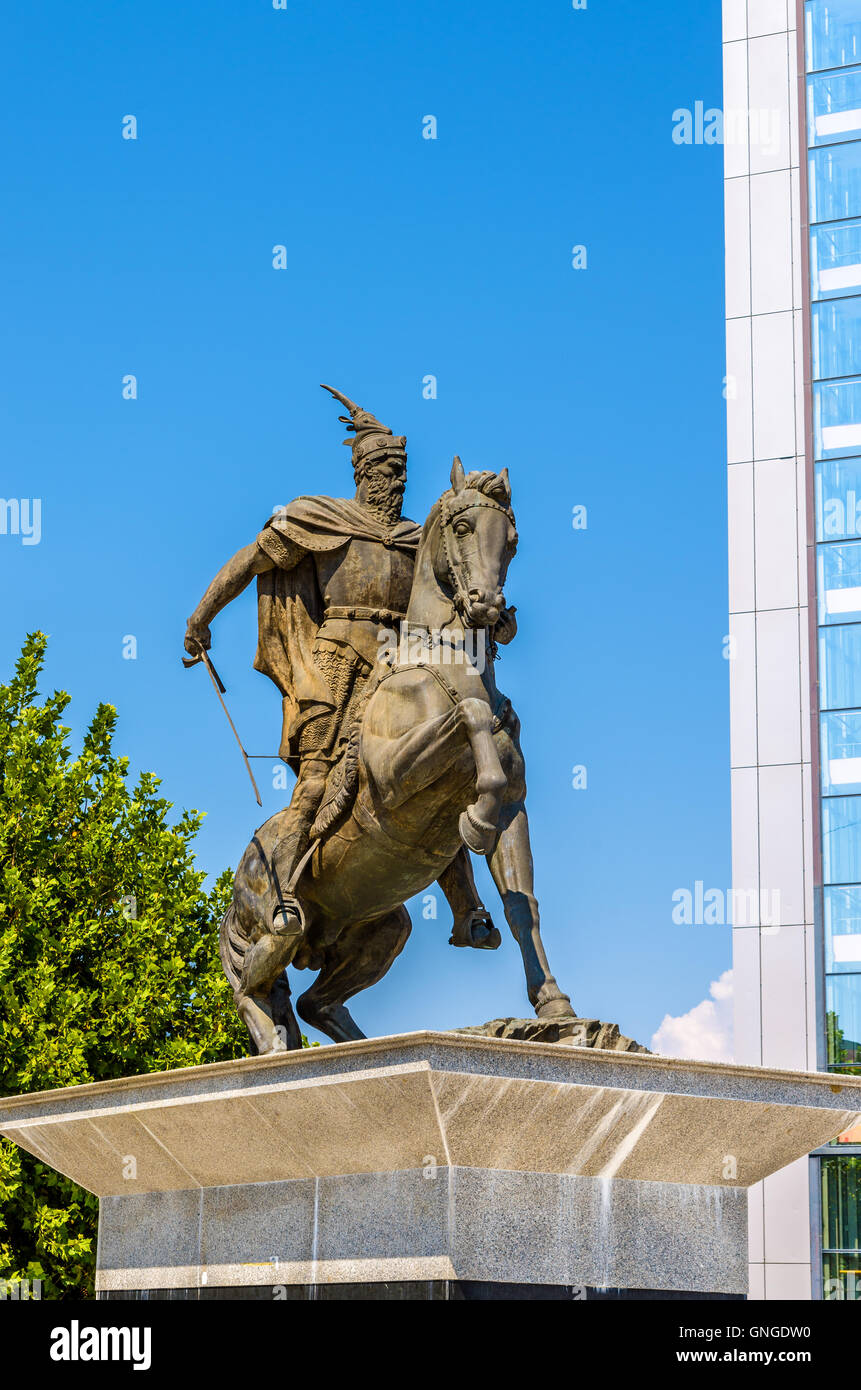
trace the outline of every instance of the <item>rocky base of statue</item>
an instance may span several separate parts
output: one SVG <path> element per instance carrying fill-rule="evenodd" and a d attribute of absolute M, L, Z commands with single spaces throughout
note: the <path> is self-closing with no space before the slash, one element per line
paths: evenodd
<path fill-rule="evenodd" d="M 571 1018 L 554 1019 L 514 1018 L 498 1018 L 481 1025 L 458 1028 L 450 1031 L 457 1033 L 543 1043 L 556 1043 L 571 1046 L 621 1052 L 650 1053 L 648 1049 L 622 1034 L 616 1024 L 593 1019 Z"/>

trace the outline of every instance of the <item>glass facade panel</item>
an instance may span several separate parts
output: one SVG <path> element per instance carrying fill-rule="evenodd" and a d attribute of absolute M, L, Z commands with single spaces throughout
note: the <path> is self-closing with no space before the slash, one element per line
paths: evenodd
<path fill-rule="evenodd" d="M 861 991 L 858 987 L 861 975 L 833 975 L 827 977 L 826 990 L 826 1016 L 829 1066 L 856 1071 L 861 1067 Z"/>
<path fill-rule="evenodd" d="M 808 81 L 808 131 L 811 145 L 821 145 L 858 139 L 861 134 L 861 70 L 854 69 L 850 72 L 812 77 Z"/>
<path fill-rule="evenodd" d="M 861 1301 L 861 1156 L 842 1156 L 821 1159 L 821 1190 L 824 1297 L 829 1300 Z"/>
<path fill-rule="evenodd" d="M 823 795 L 861 794 L 861 710 L 852 710 L 847 712 L 825 714 L 821 720 L 820 736 L 821 746 L 821 778 Z"/>
<path fill-rule="evenodd" d="M 857 454 L 861 448 L 861 381 L 818 383 L 814 388 L 814 430 L 816 454 L 817 458 L 824 458 Z"/>
<path fill-rule="evenodd" d="M 823 1278 L 824 1296 L 826 1300 L 861 1301 L 861 1256 L 828 1253 L 823 1255 Z"/>
<path fill-rule="evenodd" d="M 823 1161 L 822 1176 L 823 1243 L 826 1249 L 837 1251 L 861 1251 L 861 1156 L 839 1158 L 827 1158 Z"/>
<path fill-rule="evenodd" d="M 814 223 L 861 217 L 861 146 L 857 142 L 826 147 L 811 151 L 809 157 L 809 177 L 810 221 Z"/>
<path fill-rule="evenodd" d="M 811 234 L 811 295 L 814 300 L 844 295 L 861 293 L 861 221 L 815 227 Z"/>
<path fill-rule="evenodd" d="M 823 545 L 818 547 L 817 583 L 820 624 L 861 622 L 861 541 Z"/>
<path fill-rule="evenodd" d="M 823 889 L 823 910 L 825 931 L 826 969 L 828 973 L 848 974 L 861 973 L 861 886 Z"/>
<path fill-rule="evenodd" d="M 861 536 L 861 458 L 847 458 L 820 462 L 816 467 L 816 497 L 817 541 L 837 540 Z"/>
<path fill-rule="evenodd" d="M 810 240 L 810 271 L 812 299 L 832 299 L 837 295 L 858 295 L 861 291 L 861 222 L 839 222 L 831 227 L 813 227 Z"/>
<path fill-rule="evenodd" d="M 813 374 L 815 379 L 861 375 L 861 297 L 856 296 L 815 304 L 812 309 L 812 344 Z"/>
<path fill-rule="evenodd" d="M 861 61 L 861 20 L 857 0 L 808 0 L 806 7 L 807 70 L 812 71 L 847 66 Z"/>
<path fill-rule="evenodd" d="M 861 705 L 861 624 L 848 624 L 828 627 L 821 630 L 819 636 L 819 656 L 820 702 L 823 709 L 845 709 Z"/>
<path fill-rule="evenodd" d="M 822 803 L 823 857 L 823 880 L 826 885 L 833 885 L 861 883 L 861 797 L 826 797 Z"/>

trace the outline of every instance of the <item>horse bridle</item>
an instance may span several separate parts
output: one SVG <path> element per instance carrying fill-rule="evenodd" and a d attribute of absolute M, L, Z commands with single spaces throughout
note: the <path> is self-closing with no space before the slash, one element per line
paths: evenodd
<path fill-rule="evenodd" d="M 452 502 L 456 494 L 443 494 L 440 505 L 440 518 L 443 549 L 453 590 L 452 608 L 454 613 L 463 617 L 469 606 L 469 568 L 457 545 L 457 538 L 452 528 L 457 517 L 469 510 L 483 507 L 496 510 L 505 515 L 515 532 L 512 550 L 516 547 L 518 539 L 513 511 L 488 497 L 453 507 Z"/>

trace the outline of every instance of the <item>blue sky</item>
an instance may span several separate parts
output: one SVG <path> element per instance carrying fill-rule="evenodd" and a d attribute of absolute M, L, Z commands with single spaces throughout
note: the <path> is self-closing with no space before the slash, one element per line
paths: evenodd
<path fill-rule="evenodd" d="M 581 1014 L 609 1019 L 646 1042 L 664 1016 L 694 1007 L 730 961 L 729 928 L 673 924 L 674 890 L 730 886 L 724 405 L 722 149 L 672 142 L 675 109 L 721 105 L 719 0 L 592 0 L 580 11 L 567 0 L 349 4 L 259 0 L 135 0 L 123 5 L 43 3 L 4 11 L 1 25 L 4 330 L 2 351 L 3 497 L 42 498 L 41 543 L 0 535 L 2 674 L 30 628 L 51 634 L 46 683 L 69 689 L 75 740 L 100 699 L 119 708 L 118 749 L 160 776 L 173 803 L 207 811 L 198 860 L 212 874 L 236 863 L 260 817 L 232 738 L 203 672 L 180 666 L 185 621 L 217 567 L 257 532 L 272 508 L 301 493 L 351 494 L 343 428 L 319 381 L 333 383 L 409 438 L 408 514 L 421 521 L 446 484 L 453 451 L 470 467 L 509 467 L 521 544 L 506 587 L 521 626 L 497 673 L 522 718 L 538 889 L 550 961 Z M 437 922 L 422 920 L 386 980 L 353 1002 L 358 1023 L 373 1035 L 530 1012 L 512 939 L 495 954 L 452 950 L 445 905 Z M 251 669 L 257 620 L 251 591 L 216 620 L 213 651 L 237 724 L 251 752 L 275 753 L 280 718 L 276 688 Z M 267 762 L 256 763 L 267 815 L 282 803 Z M 572 530 L 573 506 L 588 507 L 588 530 Z M 588 789 L 572 790 L 573 766 L 587 766 Z M 138 377 L 138 399 L 122 399 L 124 375 Z M 573 245 L 587 247 L 587 269 L 571 268 Z M 137 117 L 138 140 L 122 139 L 124 116 Z M 438 399 L 422 399 L 425 375 L 438 378 Z M 422 139 L 424 116 L 437 117 L 438 139 Z M 137 637 L 137 660 L 122 659 L 125 635 Z M 287 247 L 287 269 L 271 267 L 276 244 Z M 490 884 L 485 897 L 502 927 L 502 911 Z"/>

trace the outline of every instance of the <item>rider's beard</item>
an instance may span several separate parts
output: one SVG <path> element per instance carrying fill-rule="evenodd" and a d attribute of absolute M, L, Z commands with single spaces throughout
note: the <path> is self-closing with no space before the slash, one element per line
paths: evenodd
<path fill-rule="evenodd" d="M 365 505 L 382 521 L 390 524 L 399 520 L 402 512 L 403 496 L 403 488 L 401 483 L 375 469 L 370 469 L 365 476 L 366 490 Z"/>

